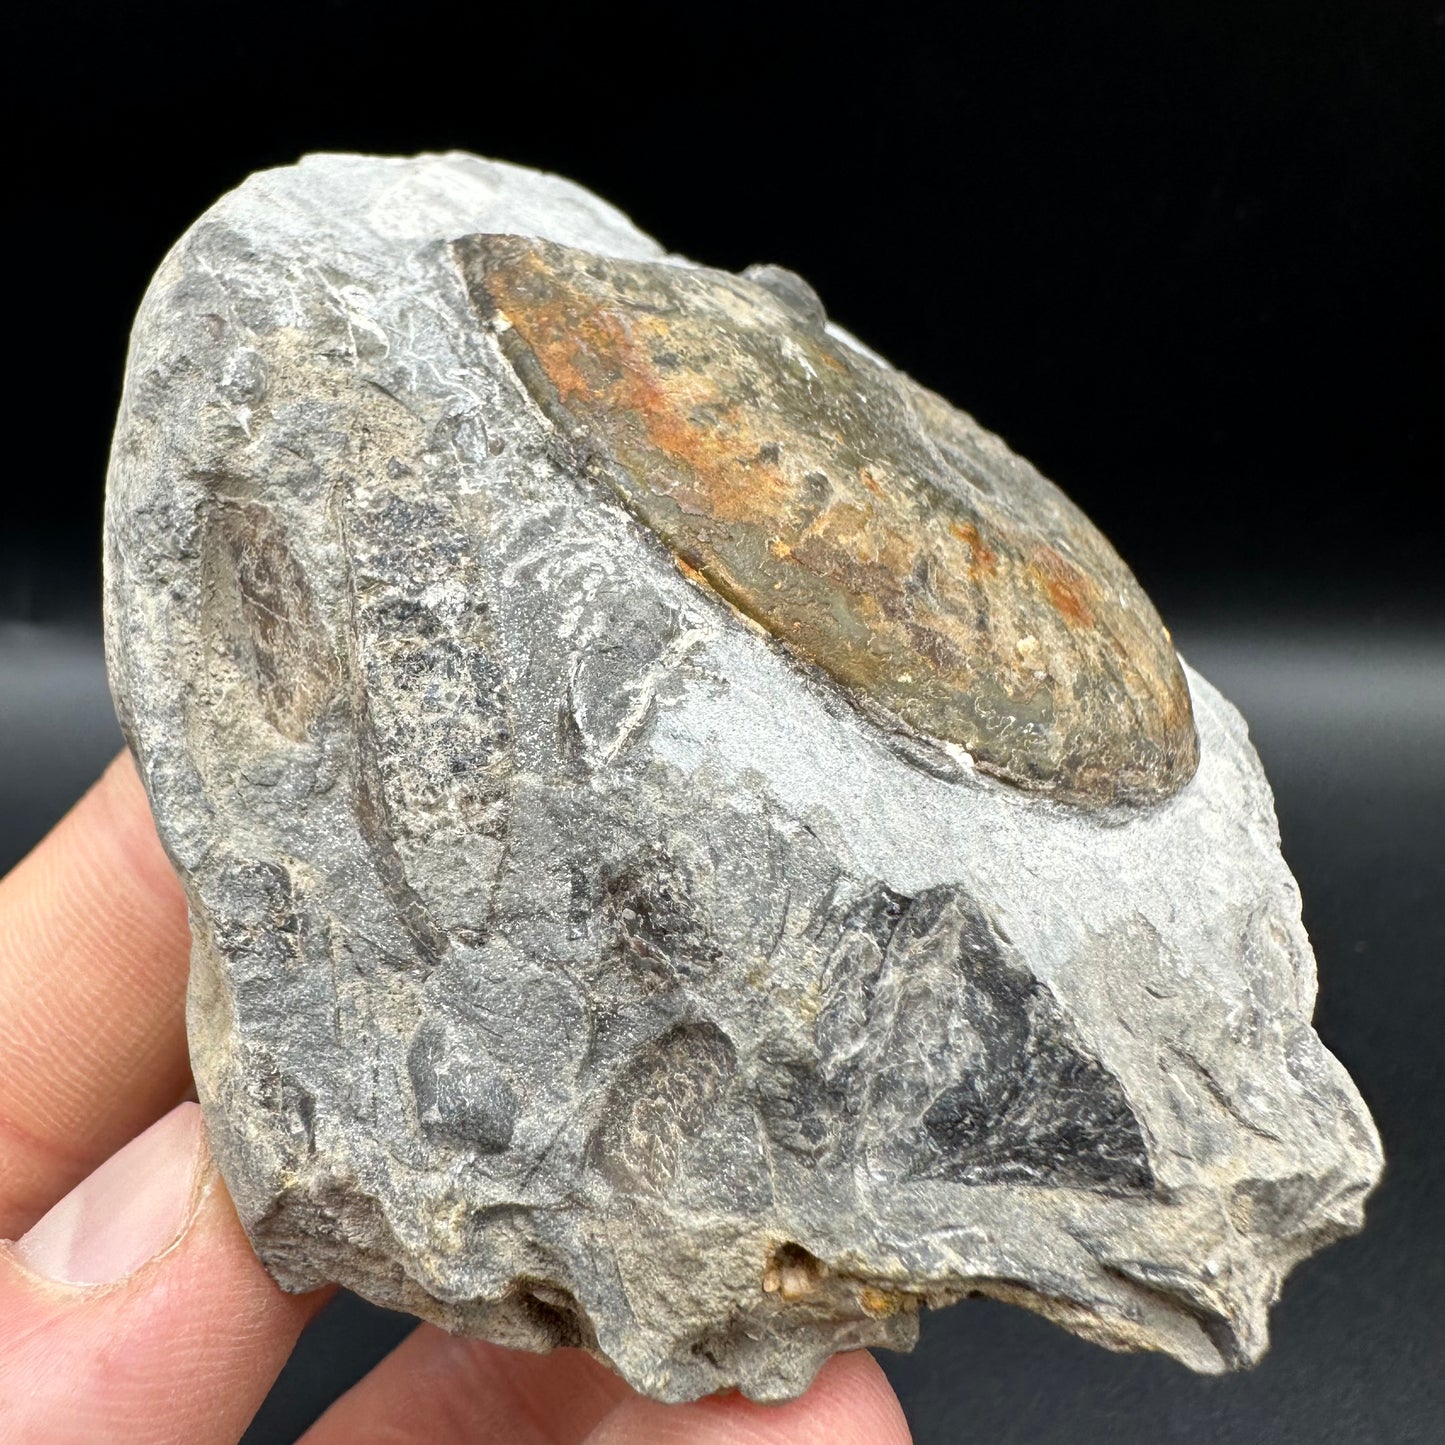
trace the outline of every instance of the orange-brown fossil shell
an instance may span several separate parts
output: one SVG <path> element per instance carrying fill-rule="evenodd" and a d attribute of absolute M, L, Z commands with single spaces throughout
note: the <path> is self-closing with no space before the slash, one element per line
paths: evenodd
<path fill-rule="evenodd" d="M 1167 631 L 1129 570 L 1086 517 L 1032 467 L 938 396 L 828 333 L 817 298 L 792 274 L 763 267 L 738 275 L 682 265 L 612 260 L 530 238 L 476 235 L 454 246 L 477 311 L 497 330 L 510 363 L 574 455 L 670 547 L 687 571 L 866 704 L 890 714 L 910 731 L 966 749 L 981 771 L 1085 807 L 1157 801 L 1183 787 L 1198 763 L 1188 688 Z"/>

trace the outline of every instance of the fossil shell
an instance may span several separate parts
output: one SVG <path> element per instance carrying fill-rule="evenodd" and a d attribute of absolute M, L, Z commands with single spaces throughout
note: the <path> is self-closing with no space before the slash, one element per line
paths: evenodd
<path fill-rule="evenodd" d="M 1148 804 L 1175 793 L 1196 771 L 1198 749 L 1187 686 L 1168 633 L 1141 588 L 1105 538 L 1057 488 L 942 398 L 829 333 L 818 298 L 792 273 L 764 266 L 740 275 L 667 263 L 611 260 L 531 238 L 479 234 L 454 244 L 475 305 L 497 332 L 509 362 L 577 460 L 670 547 L 684 570 L 842 686 L 852 698 L 912 732 L 966 750 L 981 771 L 1077 805 Z"/>
<path fill-rule="evenodd" d="M 258 1258 L 286 1290 L 336 1282 L 461 1334 L 525 1348 L 585 1347 L 646 1395 L 675 1402 L 735 1388 L 760 1401 L 797 1396 L 835 1350 L 913 1344 L 922 1308 L 982 1294 L 1027 1305 L 1085 1337 L 1215 1371 L 1258 1360 L 1285 1273 L 1360 1221 L 1381 1153 L 1360 1094 L 1309 1027 L 1316 975 L 1263 773 L 1238 713 L 1187 667 L 1188 700 L 1165 635 L 1116 557 L 1050 484 L 981 429 L 832 331 L 805 284 L 776 269 L 729 277 L 663 261 L 659 247 L 602 200 L 557 177 L 455 154 L 409 159 L 322 155 L 248 178 L 171 248 L 137 315 L 110 465 L 106 530 L 107 655 L 114 697 L 192 920 L 189 1052 L 213 1154 Z M 1079 807 L 1161 795 L 1192 764 L 1191 705 L 1201 760 L 1192 782 L 1161 806 Z M 1033 792 L 967 772 L 961 747 Z M 507 239 L 528 229 L 591 254 Z"/>

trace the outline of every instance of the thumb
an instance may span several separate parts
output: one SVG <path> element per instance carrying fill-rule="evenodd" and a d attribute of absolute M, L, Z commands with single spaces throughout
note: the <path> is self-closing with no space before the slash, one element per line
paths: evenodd
<path fill-rule="evenodd" d="M 17 1242 L 0 1242 L 0 1443 L 43 1440 L 52 1445 L 106 1440 L 114 1445 L 227 1442 L 239 1439 L 320 1298 L 286 1296 L 269 1280 L 246 1240 L 206 1145 L 199 1106 L 184 1102 L 132 1141 L 66 1195 Z"/>

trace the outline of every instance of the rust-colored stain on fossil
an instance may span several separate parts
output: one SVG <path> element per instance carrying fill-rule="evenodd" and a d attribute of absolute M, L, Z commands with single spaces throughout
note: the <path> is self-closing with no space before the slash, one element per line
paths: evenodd
<path fill-rule="evenodd" d="M 1050 482 L 940 397 L 828 334 L 817 299 L 791 274 L 764 267 L 738 276 L 706 268 L 612 260 L 529 238 L 475 235 L 454 244 L 476 309 L 496 330 L 512 367 L 584 466 L 666 542 L 685 569 L 864 702 L 884 709 L 911 730 L 965 749 L 983 772 L 1078 805 L 1145 804 L 1171 795 L 1192 777 L 1198 756 L 1188 690 L 1168 633 L 1130 572 L 1100 533 Z"/>

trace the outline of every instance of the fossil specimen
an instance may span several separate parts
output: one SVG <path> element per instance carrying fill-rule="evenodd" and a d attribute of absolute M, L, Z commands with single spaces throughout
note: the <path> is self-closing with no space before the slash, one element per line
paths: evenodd
<path fill-rule="evenodd" d="M 983 1292 L 1027 1305 L 1106 1345 L 1167 1350 L 1200 1370 L 1247 1364 L 1265 1348 L 1266 1309 L 1295 1261 L 1358 1224 L 1380 1151 L 1359 1095 L 1309 1027 L 1315 972 L 1260 769 L 1235 711 L 1185 666 L 1125 565 L 1074 506 L 996 438 L 833 327 L 805 283 L 772 266 L 732 276 L 667 256 L 604 202 L 559 179 L 464 156 L 392 160 L 332 155 L 253 177 L 199 220 L 162 264 L 138 316 L 112 461 L 107 526 L 108 648 L 116 700 L 192 908 L 191 1055 L 216 1154 L 257 1252 L 289 1289 L 338 1279 L 376 1300 L 516 1346 L 586 1345 L 649 1394 L 676 1400 L 735 1385 L 762 1399 L 796 1394 L 832 1350 L 913 1341 L 920 1307 Z"/>

